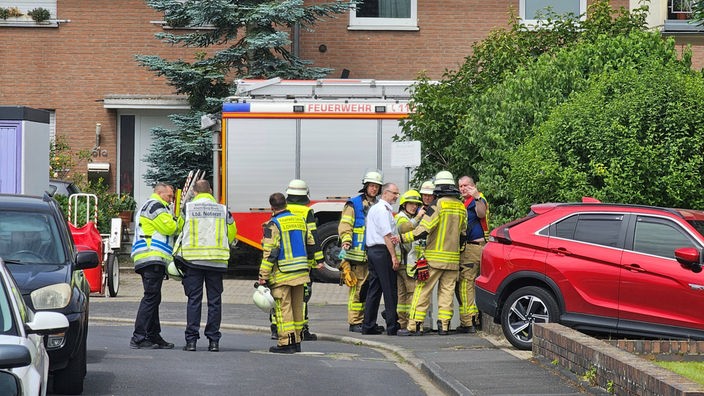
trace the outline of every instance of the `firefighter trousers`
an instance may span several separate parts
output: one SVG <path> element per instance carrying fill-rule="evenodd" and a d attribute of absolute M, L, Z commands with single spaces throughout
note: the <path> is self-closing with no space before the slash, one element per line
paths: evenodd
<path fill-rule="evenodd" d="M 456 288 L 456 292 L 459 303 L 460 326 L 469 327 L 473 325 L 473 320 L 478 314 L 478 309 L 475 302 L 475 280 L 479 273 L 480 258 L 483 245 L 472 244 L 468 243 L 462 253 L 459 277 Z"/>
<path fill-rule="evenodd" d="M 418 326 L 422 325 L 430 305 L 431 295 L 436 283 L 438 286 L 438 318 L 444 330 L 449 330 L 449 325 L 453 315 L 453 308 L 455 287 L 458 277 L 458 270 L 431 268 L 429 270 L 429 277 L 427 281 L 423 282 L 417 281 L 415 287 L 411 304 L 409 320 L 408 321 L 407 330 L 412 331 L 416 331 Z"/>
<path fill-rule="evenodd" d="M 357 279 L 357 284 L 354 286 L 349 288 L 348 301 L 348 324 L 353 325 L 362 324 L 364 319 L 364 315 L 366 295 L 366 291 L 368 287 L 367 280 L 369 271 L 368 270 L 368 263 L 364 262 L 349 261 L 351 269 Z"/>
<path fill-rule="evenodd" d="M 398 322 L 401 328 L 406 328 L 408 324 L 409 314 L 413 295 L 416 283 L 415 279 L 407 275 L 406 270 L 400 269 L 397 273 L 397 297 L 398 295 L 397 310 Z"/>
<path fill-rule="evenodd" d="M 283 346 L 290 345 L 291 340 L 295 340 L 295 343 L 301 343 L 301 331 L 303 327 L 303 306 L 304 284 L 295 286 L 281 285 L 276 286 L 271 289 L 271 293 L 275 300 L 274 314 L 277 327 L 278 337 L 277 346 Z"/>

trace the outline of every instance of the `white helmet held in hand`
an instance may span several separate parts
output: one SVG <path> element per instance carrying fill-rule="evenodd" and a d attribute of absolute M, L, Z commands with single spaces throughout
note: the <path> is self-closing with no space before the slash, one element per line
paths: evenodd
<path fill-rule="evenodd" d="M 167 269 L 167 271 L 169 278 L 179 281 L 183 280 L 183 273 L 176 265 L 174 261 L 172 261 L 168 264 Z"/>
<path fill-rule="evenodd" d="M 286 191 L 287 196 L 288 195 L 307 196 L 309 193 L 309 189 L 306 182 L 302 180 L 298 179 L 294 179 L 290 181 Z"/>
<path fill-rule="evenodd" d="M 260 309 L 266 313 L 270 313 L 271 309 L 275 307 L 275 301 L 271 293 L 269 288 L 263 285 L 259 285 L 256 289 L 253 295 L 253 301 L 256 306 Z"/>

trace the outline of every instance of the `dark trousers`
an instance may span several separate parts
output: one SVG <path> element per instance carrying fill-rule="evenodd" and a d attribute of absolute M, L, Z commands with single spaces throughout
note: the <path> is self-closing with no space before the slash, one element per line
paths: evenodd
<path fill-rule="evenodd" d="M 376 321 L 381 298 L 383 293 L 385 309 L 387 334 L 395 334 L 399 327 L 397 320 L 397 277 L 392 265 L 392 259 L 385 245 L 377 245 L 368 248 L 367 253 L 369 265 L 369 269 L 368 290 L 366 296 L 365 305 L 364 320 L 362 328 L 363 332 L 373 330 L 377 324 Z"/>
<path fill-rule="evenodd" d="M 140 303 L 135 321 L 135 328 L 133 334 L 133 341 L 138 343 L 147 340 L 151 340 L 160 335 L 159 305 L 161 301 L 161 289 L 165 273 L 165 267 L 160 264 L 149 264 L 137 271 L 140 275 L 142 279 L 144 294 Z"/>
<path fill-rule="evenodd" d="M 192 342 L 199 339 L 199 333 L 203 293 L 203 284 L 205 283 L 208 310 L 206 326 L 203 334 L 211 341 L 219 341 L 221 337 L 220 327 L 222 316 L 222 304 L 221 297 L 223 290 L 223 273 L 218 271 L 200 269 L 200 268 L 187 267 L 182 282 L 186 296 L 188 297 L 185 337 L 186 342 Z"/>

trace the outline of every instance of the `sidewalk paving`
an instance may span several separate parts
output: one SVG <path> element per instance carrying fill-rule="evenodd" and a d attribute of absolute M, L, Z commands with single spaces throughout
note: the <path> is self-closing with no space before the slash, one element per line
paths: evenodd
<path fill-rule="evenodd" d="M 311 331 L 317 334 L 320 340 L 350 343 L 386 350 L 396 355 L 399 360 L 409 363 L 425 375 L 447 394 L 458 395 L 570 395 L 595 393 L 600 394 L 600 390 L 592 388 L 585 389 L 573 376 L 564 375 L 546 362 L 534 359 L 530 351 L 517 351 L 503 339 L 480 332 L 474 335 L 454 334 L 439 337 L 435 332 L 419 337 L 402 337 L 382 335 L 365 335 L 349 332 L 346 317 L 347 287 L 331 284 L 315 283 L 309 307 Z M 268 317 L 252 304 L 253 279 L 225 279 L 223 297 L 223 329 L 255 331 L 270 334 Z M 137 306 L 142 294 L 141 278 L 132 271 L 122 271 L 118 296 L 114 298 L 91 296 L 91 320 L 130 322 L 134 320 Z M 184 325 L 186 300 L 181 283 L 168 279 L 162 289 L 162 305 L 161 316 L 162 324 Z M 118 307 L 105 316 L 107 305 Z"/>

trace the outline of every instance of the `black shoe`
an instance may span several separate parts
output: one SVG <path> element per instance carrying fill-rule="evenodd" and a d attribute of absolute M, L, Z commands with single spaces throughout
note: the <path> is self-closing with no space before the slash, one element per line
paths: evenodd
<path fill-rule="evenodd" d="M 470 325 L 472 326 L 459 326 L 456 328 L 456 332 L 458 333 L 465 334 L 476 333 L 476 329 L 474 325 Z"/>
<path fill-rule="evenodd" d="M 219 352 L 219 342 L 217 341 L 210 340 L 208 348 L 208 351 L 213 352 Z"/>
<path fill-rule="evenodd" d="M 384 320 L 386 320 L 386 312 L 385 310 L 381 312 L 381 315 Z"/>
<path fill-rule="evenodd" d="M 406 329 L 401 329 L 397 331 L 396 335 L 399 336 L 417 336 L 421 335 L 421 333 L 415 332 L 410 331 Z"/>
<path fill-rule="evenodd" d="M 160 336 L 156 336 L 150 341 L 152 341 L 154 345 L 156 345 L 158 349 L 172 349 L 174 348 L 174 344 L 166 341 Z"/>
<path fill-rule="evenodd" d="M 384 330 L 383 326 L 382 326 L 376 326 L 372 328 L 367 330 L 362 330 L 362 334 L 369 335 L 376 335 L 381 334 L 385 331 Z"/>
<path fill-rule="evenodd" d="M 442 321 L 438 320 L 437 323 L 437 329 L 438 335 L 449 335 L 449 331 L 444 329 L 442 325 Z"/>
<path fill-rule="evenodd" d="M 196 341 L 190 341 L 186 343 L 186 344 L 183 348 L 184 351 L 196 351 Z"/>
<path fill-rule="evenodd" d="M 157 349 L 160 347 L 147 339 L 144 340 L 140 342 L 135 342 L 134 340 L 130 340 L 130 348 L 135 349 Z"/>
<path fill-rule="evenodd" d="M 275 346 L 269 348 L 269 352 L 273 353 L 292 354 L 296 352 L 296 346 L 294 343 L 293 345 L 277 346 L 279 345 Z"/>
<path fill-rule="evenodd" d="M 353 324 L 349 325 L 349 331 L 352 332 L 362 333 L 362 324 L 356 324 L 352 325 Z"/>
<path fill-rule="evenodd" d="M 301 343 L 296 343 L 295 346 L 295 352 L 301 352 Z"/>
<path fill-rule="evenodd" d="M 309 329 L 308 328 L 304 328 L 302 334 L 302 339 L 305 341 L 316 341 L 317 339 L 317 335 L 313 333 L 310 333 Z"/>
<path fill-rule="evenodd" d="M 271 331 L 271 339 L 276 340 L 278 339 L 278 335 L 277 328 L 276 324 L 272 324 L 270 327 Z"/>

